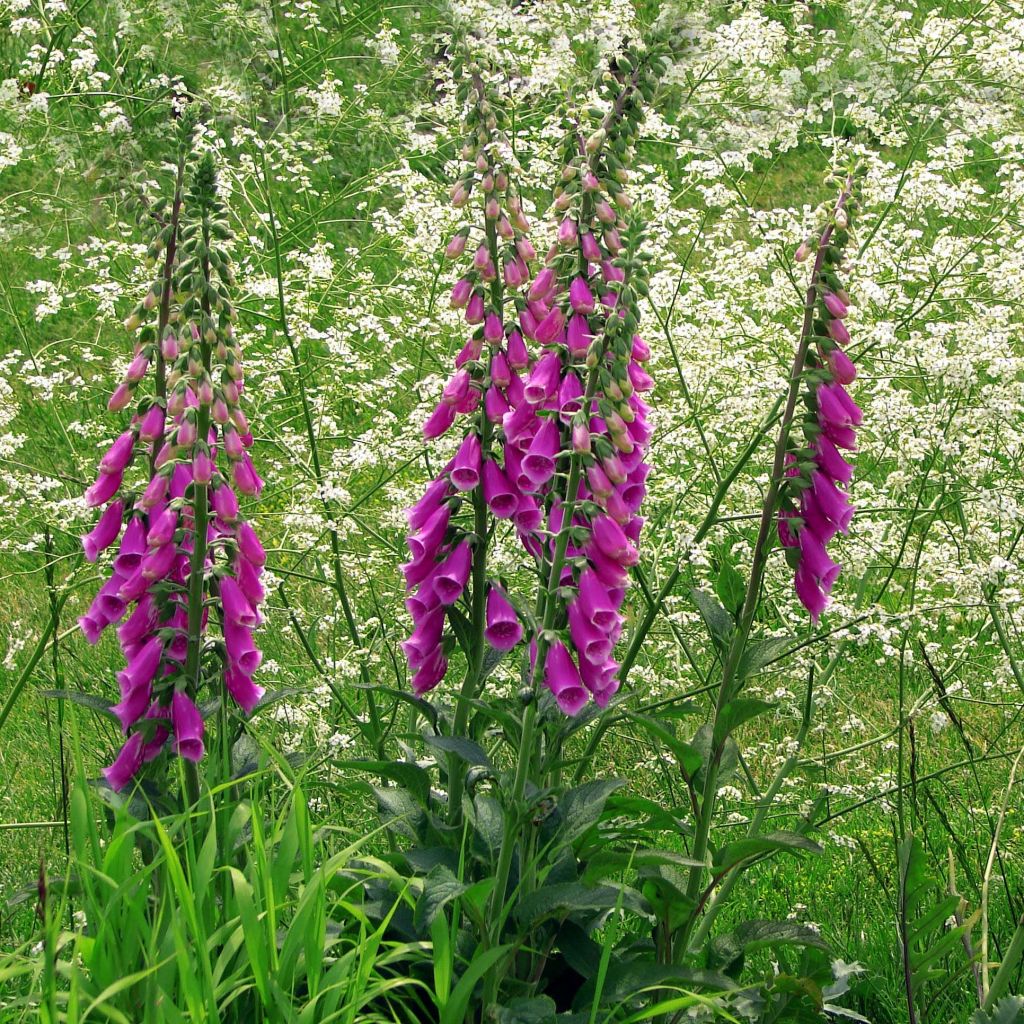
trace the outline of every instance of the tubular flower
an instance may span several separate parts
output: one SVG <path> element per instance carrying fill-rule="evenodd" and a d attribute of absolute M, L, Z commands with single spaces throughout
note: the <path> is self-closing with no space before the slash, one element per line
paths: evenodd
<path fill-rule="evenodd" d="M 251 526 L 241 517 L 235 492 L 254 495 L 263 487 L 248 454 L 253 439 L 240 406 L 244 378 L 241 353 L 233 331 L 235 312 L 225 297 L 234 279 L 222 243 L 230 237 L 217 192 L 212 158 L 201 158 L 186 194 L 182 153 L 172 219 L 160 228 L 171 241 L 160 247 L 161 275 L 128 322 L 140 333 L 133 360 L 109 407 L 122 408 L 138 401 L 130 424 L 100 461 L 100 478 L 88 493 L 91 504 L 107 504 L 93 530 L 82 540 L 87 559 L 95 561 L 120 538 L 109 578 L 79 622 L 90 644 L 115 623 L 126 665 L 118 675 L 122 698 L 112 709 L 128 739 L 105 775 L 112 788 L 124 789 L 145 765 L 169 749 L 194 762 L 203 757 L 203 721 L 197 706 L 201 681 L 214 667 L 203 663 L 211 606 L 222 625 L 227 662 L 215 661 L 228 693 L 247 714 L 264 693 L 251 677 L 260 659 L 251 637 L 263 591 L 259 579 L 266 556 Z M 148 373 L 154 375 L 155 397 L 136 397 Z M 156 324 L 142 325 L 151 309 L 159 310 Z"/>
<path fill-rule="evenodd" d="M 851 197 L 852 177 L 847 177 L 829 222 L 821 235 L 808 298 L 809 317 L 813 314 L 811 342 L 804 369 L 804 402 L 808 410 L 802 424 L 802 443 L 790 443 L 778 521 L 779 537 L 794 575 L 795 594 L 816 623 L 828 604 L 831 590 L 842 568 L 827 554 L 826 545 L 837 533 L 847 533 L 853 514 L 846 489 L 852 477 L 852 468 L 842 453 L 856 449 L 856 429 L 861 423 L 861 411 L 845 388 L 856 379 L 856 367 L 843 348 L 851 340 L 845 321 L 849 311 L 849 298 L 838 280 L 843 247 L 848 242 L 853 203 Z"/>

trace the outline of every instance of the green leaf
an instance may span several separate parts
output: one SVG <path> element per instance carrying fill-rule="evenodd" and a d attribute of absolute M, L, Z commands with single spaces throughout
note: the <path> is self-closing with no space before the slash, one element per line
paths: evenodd
<path fill-rule="evenodd" d="M 794 641 L 788 637 L 780 637 L 749 641 L 745 647 L 738 666 L 738 675 L 740 679 L 745 679 L 758 673 L 764 668 L 783 657 L 788 650 L 793 646 Z"/>
<path fill-rule="evenodd" d="M 562 821 L 558 838 L 563 843 L 571 843 L 599 821 L 609 796 L 624 785 L 624 780 L 611 779 L 588 782 L 567 792 L 559 803 Z"/>
<path fill-rule="evenodd" d="M 699 791 L 703 788 L 706 767 L 710 760 L 713 747 L 713 729 L 711 723 L 706 723 L 698 729 L 693 738 L 692 745 L 701 755 L 702 763 L 700 768 L 693 778 L 693 787 Z M 739 762 L 739 749 L 732 737 L 726 737 L 720 754 L 717 780 L 719 786 L 724 785 L 736 772 Z"/>
<path fill-rule="evenodd" d="M 493 766 L 487 754 L 479 744 L 463 737 L 425 735 L 424 739 L 427 744 L 447 753 L 452 753 L 471 766 L 482 766 L 493 770 Z"/>
<path fill-rule="evenodd" d="M 578 882 L 569 882 L 545 885 L 522 900 L 516 908 L 516 916 L 521 926 L 529 930 L 548 917 L 565 917 L 570 914 L 585 911 L 605 912 L 614 909 L 617 904 L 626 909 L 645 916 L 651 915 L 651 908 L 641 895 L 629 887 L 614 885 L 587 887 Z"/>
<path fill-rule="evenodd" d="M 742 577 L 735 567 L 725 562 L 721 568 L 715 584 L 715 591 L 727 611 L 735 618 L 741 609 L 745 595 L 745 585 Z"/>
<path fill-rule="evenodd" d="M 715 871 L 720 872 L 743 861 L 766 853 L 778 851 L 796 853 L 809 852 L 819 854 L 823 851 L 818 844 L 805 836 L 793 832 L 778 831 L 729 843 L 719 850 L 713 861 Z"/>
<path fill-rule="evenodd" d="M 827 949 L 827 945 L 817 931 L 805 924 L 793 921 L 749 920 L 742 923 L 733 932 L 741 948 L 746 952 L 783 945 L 796 945 Z"/>
<path fill-rule="evenodd" d="M 716 718 L 713 736 L 713 742 L 717 745 L 721 743 L 724 738 L 732 734 L 739 726 L 765 712 L 773 709 L 775 705 L 756 698 L 738 698 L 727 703 Z"/>
<path fill-rule="evenodd" d="M 468 659 L 472 659 L 474 643 L 473 632 L 469 620 L 455 605 L 449 605 L 447 609 L 447 617 L 459 646 Z"/>
<path fill-rule="evenodd" d="M 429 805 L 430 776 L 423 768 L 411 762 L 360 759 L 341 762 L 339 768 L 351 768 L 357 771 L 373 774 L 397 783 L 412 795 L 420 806 L 426 809 Z"/>
<path fill-rule="evenodd" d="M 499 1024 L 555 1024 L 557 1008 L 555 1003 L 549 996 L 539 996 L 531 998 L 521 998 L 515 999 L 506 1006 L 497 1008 L 495 1020 Z"/>
<path fill-rule="evenodd" d="M 439 865 L 431 870 L 424 880 L 424 887 L 415 907 L 414 922 L 417 929 L 421 931 L 427 930 L 445 905 L 463 894 L 469 887 L 462 882 L 446 867 Z"/>
<path fill-rule="evenodd" d="M 425 823 L 425 814 L 415 799 L 407 790 L 397 788 L 383 787 L 371 785 L 370 788 L 376 797 L 379 811 L 383 820 L 391 829 L 400 833 L 411 839 L 417 839 L 419 831 Z"/>
<path fill-rule="evenodd" d="M 639 714 L 627 712 L 628 717 L 637 723 L 651 736 L 656 739 L 671 751 L 684 775 L 688 778 L 692 778 L 700 768 L 703 760 L 702 753 L 691 744 L 678 738 L 672 729 L 653 718 Z"/>
<path fill-rule="evenodd" d="M 721 604 L 711 595 L 706 592 L 695 588 L 691 592 L 691 598 L 701 615 L 712 639 L 720 649 L 725 647 L 730 641 L 734 626 L 733 619 Z"/>
<path fill-rule="evenodd" d="M 461 976 L 441 1014 L 439 1024 L 464 1024 L 468 1018 L 468 1007 L 472 992 L 483 975 L 503 957 L 516 948 L 512 945 L 502 945 L 484 951 L 475 956 L 465 973 Z"/>
<path fill-rule="evenodd" d="M 117 721 L 117 717 L 111 710 L 113 703 L 107 699 L 92 693 L 62 689 L 40 690 L 40 695 L 53 699 L 60 699 L 67 700 Z"/>
<path fill-rule="evenodd" d="M 485 848 L 491 856 L 498 853 L 504 838 L 504 814 L 500 802 L 495 798 L 485 794 L 478 794 L 467 804 L 469 811 L 468 816 Z"/>

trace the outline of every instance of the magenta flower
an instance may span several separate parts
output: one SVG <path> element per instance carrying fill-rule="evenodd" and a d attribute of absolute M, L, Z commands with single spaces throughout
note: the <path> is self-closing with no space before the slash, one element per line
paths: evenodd
<path fill-rule="evenodd" d="M 491 586 L 487 594 L 485 638 L 492 647 L 500 651 L 509 651 L 517 645 L 523 636 L 523 630 L 515 610 L 499 588 Z"/>
<path fill-rule="evenodd" d="M 119 499 L 110 504 L 101 516 L 93 530 L 82 539 L 83 548 L 88 561 L 95 562 L 101 552 L 107 549 L 118 538 L 122 526 L 124 510 L 124 502 Z"/>
<path fill-rule="evenodd" d="M 204 753 L 203 735 L 204 725 L 199 711 L 190 697 L 183 690 L 176 690 L 172 699 L 170 716 L 174 737 L 173 744 L 178 755 L 194 762 L 200 761 Z"/>
<path fill-rule="evenodd" d="M 143 745 L 144 741 L 142 733 L 136 732 L 131 735 L 122 747 L 113 764 L 103 769 L 104 776 L 113 790 L 119 791 L 125 788 L 132 780 L 143 764 Z"/>
<path fill-rule="evenodd" d="M 471 565 L 471 555 L 469 543 L 464 539 L 452 552 L 441 565 L 433 576 L 434 590 L 441 604 L 450 606 L 460 597 L 468 581 Z"/>
<path fill-rule="evenodd" d="M 566 715 L 575 716 L 588 702 L 588 693 L 584 686 L 577 667 L 565 645 L 560 641 L 555 641 L 548 649 L 545 660 L 543 683 L 554 696 L 559 707 Z"/>
<path fill-rule="evenodd" d="M 458 490 L 467 491 L 474 489 L 480 481 L 481 463 L 481 448 L 480 441 L 475 433 L 469 433 L 465 438 L 456 456 L 450 475 L 452 483 Z"/>

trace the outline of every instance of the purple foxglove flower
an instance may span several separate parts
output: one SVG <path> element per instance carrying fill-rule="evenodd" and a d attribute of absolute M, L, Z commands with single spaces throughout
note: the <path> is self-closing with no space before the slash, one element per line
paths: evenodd
<path fill-rule="evenodd" d="M 506 258 L 503 267 L 503 274 L 505 283 L 508 288 L 513 290 L 517 289 L 525 283 L 528 278 L 528 270 L 525 263 L 518 257 L 514 258 Z"/>
<path fill-rule="evenodd" d="M 564 424 L 568 425 L 582 409 L 584 391 L 581 383 L 576 374 L 570 371 L 566 374 L 561 383 L 558 394 L 558 403 L 559 417 Z"/>
<path fill-rule="evenodd" d="M 538 317 L 528 308 L 520 310 L 520 315 L 519 319 L 523 334 L 528 338 L 536 340 L 536 332 L 538 325 Z"/>
<path fill-rule="evenodd" d="M 111 706 L 110 710 L 118 719 L 121 724 L 123 733 L 127 735 L 129 728 L 143 716 L 149 707 L 152 694 L 152 683 L 148 681 L 137 686 L 127 688 L 118 704 Z"/>
<path fill-rule="evenodd" d="M 848 312 L 848 307 L 835 293 L 827 292 L 823 297 L 824 304 L 831 316 L 841 320 L 847 316 Z"/>
<path fill-rule="evenodd" d="M 144 741 L 142 733 L 136 732 L 130 736 L 122 747 L 113 764 L 103 769 L 103 774 L 111 788 L 116 792 L 123 790 L 129 783 L 142 766 L 143 760 L 142 754 Z"/>
<path fill-rule="evenodd" d="M 817 624 L 821 614 L 827 606 L 828 599 L 803 563 L 801 562 L 796 571 L 794 579 L 795 590 L 798 598 L 810 614 L 813 622 Z"/>
<path fill-rule="evenodd" d="M 621 252 L 623 247 L 620 235 L 616 228 L 610 228 L 603 233 L 603 239 L 606 247 L 613 257 L 618 256 Z"/>
<path fill-rule="evenodd" d="M 180 757 L 196 762 L 202 759 L 204 752 L 203 736 L 204 728 L 202 717 L 192 700 L 184 691 L 176 690 L 171 703 L 171 722 L 174 735 L 173 744 L 174 750 Z"/>
<path fill-rule="evenodd" d="M 135 438 L 133 431 L 129 430 L 121 434 L 102 457 L 99 464 L 100 472 L 108 474 L 121 474 L 131 460 L 134 448 Z"/>
<path fill-rule="evenodd" d="M 265 591 L 259 579 L 259 570 L 244 558 L 239 557 L 235 559 L 233 568 L 238 584 L 250 605 L 255 610 L 265 598 Z"/>
<path fill-rule="evenodd" d="M 518 508 L 519 497 L 503 472 L 493 460 L 489 459 L 483 463 L 483 495 L 488 506 L 497 518 L 506 519 L 512 516 Z"/>
<path fill-rule="evenodd" d="M 88 506 L 95 507 L 104 504 L 114 496 L 120 487 L 123 475 L 121 471 L 105 472 L 101 471 L 96 481 L 85 493 L 85 499 Z"/>
<path fill-rule="evenodd" d="M 862 414 L 859 408 L 851 399 L 840 383 L 819 386 L 817 393 L 820 419 L 825 423 L 840 427 L 859 426 L 862 420 Z"/>
<path fill-rule="evenodd" d="M 241 459 L 233 464 L 233 482 L 240 493 L 250 496 L 259 496 L 265 483 L 256 471 L 251 458 L 247 453 L 243 453 Z"/>
<path fill-rule="evenodd" d="M 127 407 L 131 400 L 132 396 L 132 391 L 131 386 L 126 382 L 119 384 L 109 398 L 107 407 L 109 411 L 120 411 Z"/>
<path fill-rule="evenodd" d="M 577 240 L 577 223 L 570 217 L 566 217 L 561 222 L 557 234 L 557 238 L 560 245 L 567 246 L 572 245 Z"/>
<path fill-rule="evenodd" d="M 827 596 L 841 570 L 841 566 L 831 560 L 826 551 L 824 544 L 811 529 L 802 529 L 799 534 L 800 564 Z"/>
<path fill-rule="evenodd" d="M 595 546 L 590 545 L 587 553 L 590 561 L 599 579 L 609 588 L 625 586 L 628 576 L 626 568 L 616 561 L 610 558 Z"/>
<path fill-rule="evenodd" d="M 606 555 L 620 564 L 627 567 L 637 564 L 639 557 L 637 552 L 626 536 L 621 527 L 615 520 L 606 515 L 596 516 L 592 523 L 592 536 L 594 544 Z"/>
<path fill-rule="evenodd" d="M 475 291 L 467 304 L 465 314 L 465 319 L 467 323 L 473 325 L 483 323 L 485 312 L 484 300 L 482 292 Z"/>
<path fill-rule="evenodd" d="M 472 294 L 472 282 L 467 278 L 462 278 L 454 285 L 451 295 L 451 308 L 457 309 L 465 307 L 468 303 Z"/>
<path fill-rule="evenodd" d="M 511 377 L 511 372 L 506 358 L 502 352 L 497 352 L 491 357 L 490 368 L 490 375 L 493 384 L 504 387 L 509 384 Z"/>
<path fill-rule="evenodd" d="M 121 577 L 121 585 L 117 593 L 117 599 L 125 605 L 131 602 L 140 600 L 150 586 L 151 580 L 143 575 L 141 566 L 127 579 Z"/>
<path fill-rule="evenodd" d="M 443 389 L 441 401 L 446 405 L 454 406 L 459 404 L 465 397 L 469 390 L 471 378 L 468 370 L 461 369 L 456 372 Z"/>
<path fill-rule="evenodd" d="M 266 562 L 266 555 L 262 545 L 250 524 L 245 521 L 238 523 L 236 537 L 240 554 L 253 566 L 262 567 Z"/>
<path fill-rule="evenodd" d="M 523 382 L 514 370 L 510 370 L 510 377 L 508 385 L 504 388 L 506 398 L 510 406 L 517 406 L 521 404 L 525 401 L 525 394 Z"/>
<path fill-rule="evenodd" d="M 591 436 L 588 428 L 585 423 L 574 423 L 572 430 L 572 438 L 573 450 L 579 453 L 590 453 L 592 449 Z"/>
<path fill-rule="evenodd" d="M 834 444 L 825 435 L 819 435 L 815 443 L 815 460 L 822 472 L 837 482 L 849 483 L 852 477 L 852 467 L 843 457 Z"/>
<path fill-rule="evenodd" d="M 829 541 L 838 531 L 838 525 L 832 522 L 824 513 L 818 504 L 812 491 L 806 491 L 802 497 L 800 515 L 804 522 L 805 528 L 810 529 L 824 542 Z"/>
<path fill-rule="evenodd" d="M 482 243 L 476 251 L 473 257 L 473 266 L 478 270 L 482 270 L 487 266 L 490 261 L 490 254 L 486 243 Z"/>
<path fill-rule="evenodd" d="M 606 498 L 613 492 L 613 485 L 604 471 L 598 464 L 595 463 L 587 467 L 586 473 L 587 479 L 590 489 L 597 498 Z"/>
<path fill-rule="evenodd" d="M 161 473 L 151 479 L 138 503 L 138 507 L 145 510 L 151 509 L 165 501 L 168 489 L 169 481 L 166 475 Z"/>
<path fill-rule="evenodd" d="M 510 479 L 515 479 L 515 475 L 509 467 L 508 452 L 509 448 L 521 451 L 527 450 L 540 425 L 536 410 L 532 405 L 525 401 L 504 417 L 502 423 L 507 442 L 506 447 L 506 472 Z"/>
<path fill-rule="evenodd" d="M 522 470 L 535 487 L 541 487 L 551 479 L 555 472 L 557 459 L 561 449 L 560 431 L 554 419 L 546 419 L 533 439 L 522 463 Z"/>
<path fill-rule="evenodd" d="M 157 635 L 149 639 L 134 655 L 128 662 L 126 668 L 119 673 L 118 677 L 123 686 L 122 693 L 127 688 L 133 689 L 151 682 L 157 673 L 163 654 L 163 643 Z"/>
<path fill-rule="evenodd" d="M 441 643 L 445 616 L 443 608 L 439 605 L 429 610 L 425 615 L 414 617 L 414 630 L 408 639 L 401 644 L 410 666 L 414 670 L 433 657 Z"/>
<path fill-rule="evenodd" d="M 141 574 L 147 581 L 164 580 L 172 571 L 177 554 L 174 544 L 167 543 L 159 547 L 152 548 L 144 558 L 141 564 Z"/>
<path fill-rule="evenodd" d="M 517 507 L 513 520 L 517 528 L 524 533 L 532 533 L 539 529 L 543 521 L 542 512 L 535 498 L 528 494 L 520 494 Z"/>
<path fill-rule="evenodd" d="M 115 572 L 123 577 L 127 577 L 138 569 L 147 550 L 146 537 L 146 530 L 141 518 L 133 516 L 128 523 L 120 543 L 118 553 L 115 557 L 113 563 Z"/>
<path fill-rule="evenodd" d="M 634 335 L 632 339 L 632 346 L 631 355 L 633 360 L 642 363 L 650 359 L 651 353 L 648 346 L 639 335 Z"/>
<path fill-rule="evenodd" d="M 438 569 L 433 578 L 433 586 L 440 603 L 446 606 L 453 604 L 462 593 L 468 580 L 471 567 L 471 555 L 469 543 L 464 539 L 453 551 Z"/>
<path fill-rule="evenodd" d="M 136 383 L 144 377 L 149 365 L 149 357 L 145 351 L 140 351 L 134 357 L 125 374 L 126 380 L 131 382 Z"/>
<path fill-rule="evenodd" d="M 234 428 L 229 427 L 224 430 L 223 437 L 223 444 L 226 455 L 231 459 L 240 459 L 245 451 L 239 434 Z"/>
<path fill-rule="evenodd" d="M 476 410 L 480 403 L 481 394 L 480 390 L 471 388 L 464 397 L 455 407 L 457 413 L 470 414 Z"/>
<path fill-rule="evenodd" d="M 452 237 L 447 246 L 445 253 L 446 257 L 451 260 L 457 259 L 464 253 L 467 240 L 467 233 L 458 233 Z"/>
<path fill-rule="evenodd" d="M 607 513 L 616 523 L 623 525 L 629 521 L 632 515 L 632 509 L 624 500 L 620 486 L 613 489 L 611 493 L 604 498 L 600 502 Z"/>
<path fill-rule="evenodd" d="M 484 340 L 491 343 L 499 341 L 504 337 L 504 329 L 501 317 L 494 313 L 488 313 L 484 322 Z"/>
<path fill-rule="evenodd" d="M 574 716 L 585 706 L 589 698 L 577 668 L 569 652 L 561 641 L 555 641 L 549 648 L 545 657 L 544 676 L 544 684 L 554 696 L 559 707 L 566 715 Z"/>
<path fill-rule="evenodd" d="M 613 454 L 602 459 L 602 466 L 604 470 L 611 482 L 617 485 L 626 481 L 627 477 L 627 473 L 619 457 Z"/>
<path fill-rule="evenodd" d="M 177 528 L 178 520 L 178 511 L 168 506 L 153 520 L 146 537 L 146 544 L 150 547 L 160 547 L 170 543 Z"/>
<path fill-rule="evenodd" d="M 538 323 L 534 336 L 536 341 L 542 345 L 549 345 L 558 341 L 564 330 L 565 318 L 561 309 L 556 306 Z"/>
<path fill-rule="evenodd" d="M 576 313 L 568 320 L 567 333 L 567 344 L 570 354 L 579 359 L 586 355 L 593 341 L 593 336 L 590 332 L 590 328 L 587 318 L 580 313 Z"/>
<path fill-rule="evenodd" d="M 540 358 L 534 366 L 524 386 L 524 396 L 529 403 L 536 405 L 554 396 L 558 388 L 561 371 L 561 360 L 557 352 L 549 352 Z"/>
<path fill-rule="evenodd" d="M 479 338 L 470 338 L 457 355 L 455 359 L 455 366 L 456 370 L 461 370 L 467 363 L 475 361 L 479 359 L 482 353 L 483 341 Z"/>
<path fill-rule="evenodd" d="M 195 483 L 202 485 L 209 484 L 212 480 L 216 468 L 212 459 L 204 452 L 201 451 L 196 453 L 193 461 L 193 479 Z"/>
<path fill-rule="evenodd" d="M 610 205 L 606 200 L 600 200 L 595 206 L 595 213 L 598 219 L 605 224 L 614 224 L 617 219 L 617 215 Z"/>
<path fill-rule="evenodd" d="M 508 402 L 499 387 L 492 386 L 486 391 L 484 402 L 485 413 L 489 421 L 495 424 L 500 424 L 510 409 Z"/>
<path fill-rule="evenodd" d="M 226 523 L 234 523 L 238 518 L 239 509 L 237 497 L 233 489 L 226 483 L 213 490 L 210 499 L 210 503 L 217 516 Z"/>
<path fill-rule="evenodd" d="M 258 624 L 258 617 L 236 580 L 230 576 L 225 575 L 220 578 L 219 585 L 219 595 L 224 615 L 227 620 L 243 626 L 254 626 Z"/>
<path fill-rule="evenodd" d="M 416 593 L 409 596 L 405 599 L 406 608 L 414 619 L 418 619 L 426 615 L 431 611 L 439 606 L 439 602 L 431 584 L 426 582 Z"/>
<path fill-rule="evenodd" d="M 569 291 L 570 303 L 575 313 L 588 314 L 593 313 L 595 309 L 595 300 L 588 283 L 584 277 L 578 276 L 572 280 Z"/>
<path fill-rule="evenodd" d="M 430 519 L 448 495 L 451 489 L 447 474 L 451 468 L 450 463 L 438 478 L 430 484 L 423 495 L 417 503 L 406 510 L 406 516 L 411 530 L 415 531 L 421 529 L 426 522 Z"/>
<path fill-rule="evenodd" d="M 252 632 L 250 628 L 226 621 L 224 627 L 224 635 L 226 651 L 229 665 L 245 675 L 251 676 L 257 669 L 262 659 L 262 655 L 255 646 L 252 639 Z"/>
<path fill-rule="evenodd" d="M 131 614 L 118 629 L 118 638 L 124 648 L 140 643 L 145 636 L 151 632 L 156 623 L 156 608 L 150 595 L 146 593 Z"/>
<path fill-rule="evenodd" d="M 536 257 L 536 252 L 534 247 L 530 241 L 524 237 L 520 237 L 516 243 L 516 248 L 519 255 L 524 261 L 528 262 L 533 261 Z"/>
<path fill-rule="evenodd" d="M 516 370 L 523 370 L 529 365 L 530 359 L 523 337 L 519 330 L 513 329 L 509 334 L 506 346 L 506 353 L 509 366 Z"/>
<path fill-rule="evenodd" d="M 849 504 L 847 494 L 838 488 L 834 482 L 824 473 L 819 471 L 812 473 L 812 491 L 815 502 L 822 513 L 844 533 L 847 532 L 854 510 Z"/>
<path fill-rule="evenodd" d="M 421 696 L 431 690 L 439 684 L 446 674 L 448 663 L 440 646 L 433 657 L 424 662 L 415 673 L 411 681 L 411 688 L 416 696 Z"/>
<path fill-rule="evenodd" d="M 91 532 L 82 538 L 83 550 L 88 561 L 95 562 L 99 554 L 107 548 L 116 540 L 120 533 L 123 519 L 124 505 L 123 501 L 119 499 L 107 507 Z"/>
<path fill-rule="evenodd" d="M 406 589 L 410 590 L 431 579 L 439 567 L 431 554 L 426 557 L 411 560 L 401 566 L 406 583 Z"/>
<path fill-rule="evenodd" d="M 164 420 L 164 410 L 159 404 L 153 404 L 146 412 L 139 424 L 139 439 L 151 442 L 158 440 L 163 436 Z"/>
<path fill-rule="evenodd" d="M 181 422 L 177 428 L 175 435 L 175 443 L 184 448 L 191 448 L 195 443 L 198 437 L 197 424 L 191 417 L 186 417 Z"/>
<path fill-rule="evenodd" d="M 533 301 L 543 300 L 551 291 L 556 283 L 556 277 L 555 270 L 550 267 L 544 267 L 537 275 L 534 279 L 528 292 L 528 298 Z"/>
<path fill-rule="evenodd" d="M 573 644 L 581 658 L 580 666 L 584 659 L 594 665 L 603 665 L 612 654 L 613 642 L 609 634 L 598 629 L 585 615 L 577 600 L 568 606 L 568 615 L 570 634 Z"/>
<path fill-rule="evenodd" d="M 509 651 L 519 643 L 523 635 L 523 630 L 514 608 L 499 588 L 492 586 L 487 594 L 485 638 L 492 647 L 500 651 Z"/>
<path fill-rule="evenodd" d="M 456 455 L 450 475 L 452 483 L 458 490 L 467 491 L 474 489 L 479 484 L 481 467 L 481 447 L 479 438 L 474 432 L 466 435 Z"/>
<path fill-rule="evenodd" d="M 413 560 L 417 562 L 424 559 L 433 560 L 443 541 L 448 528 L 451 509 L 446 505 L 440 505 L 419 532 L 408 537 L 407 542 Z"/>
<path fill-rule="evenodd" d="M 652 390 L 654 386 L 653 378 L 647 372 L 642 365 L 636 362 L 631 362 L 628 367 L 628 373 L 629 379 L 635 390 L 639 392 L 644 392 Z"/>
<path fill-rule="evenodd" d="M 453 406 L 440 402 L 436 407 L 434 411 L 424 424 L 422 429 L 425 439 L 429 440 L 438 437 L 447 431 L 454 421 L 456 412 Z"/>
<path fill-rule="evenodd" d="M 842 350 L 836 349 L 828 355 L 827 360 L 829 369 L 834 380 L 839 384 L 844 385 L 852 383 L 856 377 L 857 371 L 853 362 Z"/>
<path fill-rule="evenodd" d="M 851 338 L 848 330 L 842 320 L 834 319 L 828 323 L 828 333 L 838 344 L 843 345 L 849 344 Z"/>
<path fill-rule="evenodd" d="M 787 548 L 797 547 L 799 542 L 790 521 L 797 516 L 796 512 L 789 509 L 782 509 L 779 513 L 779 518 L 777 526 L 780 543 Z"/>
<path fill-rule="evenodd" d="M 253 682 L 252 678 L 234 668 L 229 668 L 225 671 L 224 682 L 229 694 L 248 716 L 251 713 L 265 693 L 265 689 Z"/>
<path fill-rule="evenodd" d="M 87 613 L 78 618 L 77 623 L 80 629 L 90 645 L 94 645 L 98 642 L 103 631 L 109 623 L 103 619 L 99 619 Z"/>
<path fill-rule="evenodd" d="M 581 235 L 581 250 L 585 259 L 593 263 L 597 263 L 601 261 L 602 255 L 600 247 L 593 233 L 586 232 Z"/>

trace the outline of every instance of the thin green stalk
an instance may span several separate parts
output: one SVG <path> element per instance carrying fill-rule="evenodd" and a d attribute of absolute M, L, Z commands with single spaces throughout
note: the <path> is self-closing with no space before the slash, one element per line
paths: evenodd
<path fill-rule="evenodd" d="M 187 647 L 184 676 L 194 698 L 200 691 L 202 660 L 202 619 L 205 597 L 205 574 L 208 540 L 208 521 L 209 515 L 208 484 L 193 482 L 193 548 L 191 553 L 188 592 Z M 193 806 L 198 802 L 200 793 L 198 767 L 193 761 L 183 758 L 188 806 Z M 204 283 L 210 280 L 209 252 L 210 238 L 209 217 L 207 213 L 202 222 L 202 276 Z M 210 408 L 208 403 L 200 402 L 197 416 L 197 436 L 203 444 L 210 434 Z M 205 324 L 201 328 L 199 341 L 202 366 L 208 375 L 211 370 L 211 345 L 207 342 Z M 205 322 L 212 314 L 208 290 L 204 289 L 201 305 Z"/>
<path fill-rule="evenodd" d="M 384 746 L 380 715 L 372 689 L 372 680 L 362 650 L 362 641 L 347 593 L 341 558 L 341 547 L 336 525 L 338 510 L 327 495 L 312 412 L 305 386 L 299 350 L 288 325 L 280 244 L 272 197 L 271 181 L 264 154 L 262 167 L 269 223 L 274 253 L 280 328 L 289 350 L 298 387 L 303 419 L 317 491 L 327 519 L 334 582 L 333 587 L 341 605 L 347 631 L 357 653 L 361 681 L 365 690 L 368 710 L 378 756 L 384 758 Z"/>
<path fill-rule="evenodd" d="M 724 664 L 712 722 L 716 727 L 725 708 L 735 695 L 739 665 L 746 647 L 760 595 L 785 467 L 785 458 L 811 339 L 819 278 L 834 226 L 830 221 L 821 235 L 805 299 L 804 316 L 796 355 L 791 369 L 788 393 L 776 445 L 770 481 L 763 505 L 748 584 L 737 623 Z M 681 930 L 675 953 L 676 957 L 685 956 L 696 920 L 698 901 L 704 875 L 717 792 L 719 771 L 726 738 L 722 737 L 711 749 L 705 769 L 705 778 L 691 855 L 698 864 L 690 869 L 686 894 L 695 911 Z M 835 209 L 841 208 L 849 197 L 853 181 L 848 178 Z"/>

